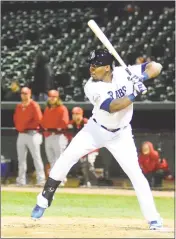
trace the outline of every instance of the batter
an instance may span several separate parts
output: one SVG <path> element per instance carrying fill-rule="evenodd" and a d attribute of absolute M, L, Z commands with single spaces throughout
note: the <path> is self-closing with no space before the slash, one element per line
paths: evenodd
<path fill-rule="evenodd" d="M 131 181 L 135 191 L 143 214 L 148 223 L 151 230 L 154 230 L 162 228 L 162 220 L 156 209 L 151 191 L 148 183 L 139 166 L 136 148 L 134 142 L 132 131 L 130 123 L 133 113 L 133 103 L 137 95 L 142 93 L 145 89 L 142 81 L 158 76 L 160 73 L 162 68 L 161 64 L 155 62 L 145 63 L 141 65 L 128 66 L 134 75 L 130 77 L 122 67 L 113 67 L 114 57 L 106 50 L 100 49 L 92 52 L 89 59 L 91 77 L 86 84 L 84 90 L 86 95 L 94 107 L 92 116 L 83 128 L 74 138 L 69 145 L 56 162 L 50 173 L 49 177 L 42 192 L 37 196 L 37 204 L 32 212 L 32 218 L 36 219 L 42 216 L 46 208 L 50 206 L 53 199 L 54 193 L 71 168 L 81 157 L 98 148 L 105 147 L 111 152 Z M 137 92 L 134 88 L 139 90 Z"/>

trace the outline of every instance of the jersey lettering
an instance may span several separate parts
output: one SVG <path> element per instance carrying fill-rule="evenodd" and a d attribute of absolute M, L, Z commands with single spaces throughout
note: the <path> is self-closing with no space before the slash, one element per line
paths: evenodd
<path fill-rule="evenodd" d="M 113 92 L 111 91 L 107 92 L 109 96 L 113 99 L 121 98 L 125 95 L 126 91 L 126 86 L 124 86 L 120 89 L 115 91 L 115 98 Z"/>
<path fill-rule="evenodd" d="M 118 89 L 116 92 L 115 90 L 116 97 L 117 98 L 115 99 L 120 98 Z"/>

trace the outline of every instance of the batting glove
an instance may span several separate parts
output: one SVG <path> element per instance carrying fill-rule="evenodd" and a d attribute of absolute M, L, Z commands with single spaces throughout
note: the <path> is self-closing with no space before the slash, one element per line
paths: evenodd
<path fill-rule="evenodd" d="M 134 88 L 138 93 L 142 94 L 146 94 L 147 93 L 147 89 L 144 84 L 140 81 L 139 81 L 135 83 L 133 83 L 134 87 Z"/>
<path fill-rule="evenodd" d="M 142 94 L 146 94 L 147 93 L 147 89 L 143 83 L 142 80 L 143 82 L 143 78 L 136 75 L 131 75 L 129 79 L 130 82 L 131 80 L 134 86 L 134 88 L 138 93 Z"/>

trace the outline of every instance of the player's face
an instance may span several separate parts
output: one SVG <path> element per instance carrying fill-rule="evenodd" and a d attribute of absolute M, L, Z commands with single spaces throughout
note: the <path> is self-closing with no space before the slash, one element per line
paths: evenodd
<path fill-rule="evenodd" d="M 58 98 L 54 96 L 50 96 L 49 98 L 48 96 L 48 101 L 50 105 L 52 105 L 56 104 Z"/>
<path fill-rule="evenodd" d="M 73 113 L 72 116 L 73 121 L 81 121 L 83 117 L 82 118 L 82 114 Z"/>
<path fill-rule="evenodd" d="M 143 144 L 142 149 L 142 153 L 145 155 L 150 153 L 150 149 L 148 144 Z"/>
<path fill-rule="evenodd" d="M 103 80 L 104 76 L 110 71 L 110 66 L 100 66 L 90 65 L 90 73 L 91 77 L 95 80 Z"/>
<path fill-rule="evenodd" d="M 30 99 L 30 95 L 28 93 L 22 92 L 21 93 L 21 100 L 24 101 L 28 101 Z"/>

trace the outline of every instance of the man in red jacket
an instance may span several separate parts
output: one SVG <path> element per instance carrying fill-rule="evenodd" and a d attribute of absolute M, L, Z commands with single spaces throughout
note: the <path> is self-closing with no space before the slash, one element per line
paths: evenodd
<path fill-rule="evenodd" d="M 43 118 L 41 122 L 41 125 L 44 129 L 45 145 L 45 149 L 48 160 L 49 163 L 51 168 L 52 168 L 55 162 L 66 147 L 68 143 L 68 141 L 62 131 L 67 128 L 67 126 L 69 122 L 69 115 L 67 107 L 63 105 L 62 101 L 59 97 L 59 92 L 56 90 L 50 90 L 48 93 L 48 97 L 47 106 L 44 111 Z"/>
<path fill-rule="evenodd" d="M 168 166 L 166 159 L 160 159 L 160 155 L 159 155 L 158 151 L 155 150 L 152 143 L 150 142 L 144 142 L 142 145 L 140 154 L 139 155 L 139 164 L 150 185 L 152 187 L 161 187 L 162 181 L 163 178 L 168 175 L 169 171 Z"/>
<path fill-rule="evenodd" d="M 29 149 L 33 159 L 37 177 L 37 184 L 42 186 L 45 182 L 45 177 L 44 168 L 40 152 L 40 146 L 42 142 L 42 135 L 38 132 L 40 128 L 40 122 L 42 118 L 42 113 L 40 107 L 36 102 L 31 99 L 31 90 L 25 86 L 21 90 L 21 98 L 22 102 L 16 106 L 14 117 L 14 124 L 17 131 L 19 132 L 17 140 L 17 144 L 18 166 L 18 170 L 17 185 L 25 185 L 26 181 L 27 161 L 26 163 L 27 155 L 27 150 Z"/>

